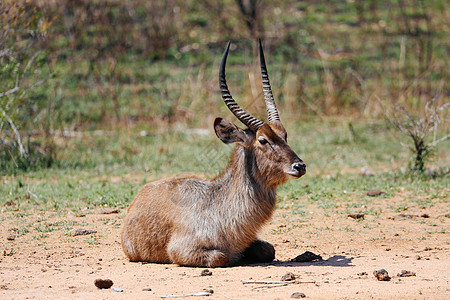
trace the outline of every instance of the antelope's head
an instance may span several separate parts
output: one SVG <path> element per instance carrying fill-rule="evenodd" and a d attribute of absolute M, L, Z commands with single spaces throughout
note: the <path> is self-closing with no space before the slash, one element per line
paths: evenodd
<path fill-rule="evenodd" d="M 225 77 L 225 67 L 230 45 L 229 41 L 227 45 L 221 63 L 219 73 L 219 84 L 223 100 L 232 113 L 244 124 L 249 128 L 242 130 L 232 123 L 221 118 L 216 118 L 214 122 L 214 128 L 217 136 L 225 143 L 237 143 L 248 149 L 254 154 L 256 166 L 259 175 L 270 186 L 276 186 L 283 183 L 291 178 L 299 178 L 306 173 L 306 165 L 291 148 L 287 142 L 287 133 L 280 120 L 271 89 L 265 62 L 261 41 L 259 40 L 260 59 L 263 89 L 265 102 L 268 115 L 268 123 L 259 120 L 244 111 L 235 101 L 232 97 L 227 85 Z"/>

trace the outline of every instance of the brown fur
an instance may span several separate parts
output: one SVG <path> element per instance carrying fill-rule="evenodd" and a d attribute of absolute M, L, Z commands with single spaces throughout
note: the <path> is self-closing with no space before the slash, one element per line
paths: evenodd
<path fill-rule="evenodd" d="M 255 132 L 249 129 L 244 131 L 229 122 L 219 118 L 213 123 L 217 135 L 224 143 L 236 143 L 229 165 L 218 177 L 210 181 L 193 178 L 165 179 L 145 185 L 130 206 L 124 222 L 122 234 L 122 247 L 130 261 L 144 261 L 166 263 L 172 262 L 181 265 L 214 267 L 232 265 L 243 262 L 271 261 L 274 257 L 274 247 L 268 243 L 258 240 L 257 233 L 271 217 L 275 207 L 277 186 L 284 183 L 290 178 L 300 178 L 305 172 L 305 166 L 286 142 L 286 132 L 279 120 L 259 127 Z M 293 171 L 293 164 L 303 164 L 303 171 Z"/>
<path fill-rule="evenodd" d="M 229 165 L 218 177 L 210 181 L 201 180 L 196 178 L 166 179 L 145 185 L 130 206 L 122 229 L 122 246 L 125 253 L 131 261 L 172 262 L 182 265 L 216 267 L 249 262 L 271 262 L 275 256 L 275 248 L 267 242 L 258 240 L 257 233 L 272 216 L 276 201 L 276 188 L 291 178 L 298 178 L 305 174 L 306 166 L 288 145 L 286 132 L 280 121 L 273 97 L 265 64 L 261 41 L 259 41 L 262 79 L 269 124 L 264 123 L 245 112 L 233 99 L 228 89 L 225 78 L 225 66 L 230 44 L 227 45 L 219 70 L 219 84 L 223 100 L 232 113 L 250 128 L 245 131 L 223 119 L 217 118 L 213 124 L 217 137 L 225 143 L 236 143 Z"/>

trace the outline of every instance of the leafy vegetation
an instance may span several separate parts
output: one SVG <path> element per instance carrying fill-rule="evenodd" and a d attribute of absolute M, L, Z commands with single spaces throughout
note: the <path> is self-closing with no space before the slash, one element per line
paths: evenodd
<path fill-rule="evenodd" d="M 51 169 L 31 171 L 11 176 L 3 176 L 0 188 L 1 200 L 0 204 L 6 211 L 13 210 L 17 220 L 25 219 L 30 211 L 54 212 L 63 216 L 70 212 L 81 218 L 99 208 L 106 207 L 126 208 L 144 183 L 168 176 L 192 174 L 208 178 L 214 177 L 226 166 L 232 147 L 219 143 L 213 134 L 199 136 L 195 133 L 165 132 L 149 136 L 140 136 L 140 130 L 119 132 L 113 136 L 100 136 L 69 139 L 63 156 L 58 158 L 60 165 Z M 362 212 L 375 215 L 379 213 L 375 198 L 364 195 L 368 189 L 378 189 L 387 193 L 381 197 L 391 197 L 399 193 L 410 200 L 406 203 L 393 206 L 391 211 L 401 211 L 410 207 L 430 207 L 437 201 L 447 201 L 449 195 L 447 175 L 443 172 L 434 179 L 412 178 L 390 170 L 395 166 L 402 166 L 409 156 L 401 151 L 401 145 L 383 131 L 373 129 L 385 125 L 360 123 L 354 125 L 359 133 L 370 132 L 363 142 L 348 142 L 343 138 L 349 134 L 347 127 L 331 122 L 309 122 L 305 124 L 288 125 L 290 144 L 308 165 L 307 175 L 300 179 L 290 181 L 279 189 L 279 205 L 292 211 L 293 218 L 305 218 L 301 203 L 306 201 L 331 212 L 339 208 L 351 212 Z M 434 164 L 448 164 L 447 150 L 440 146 L 436 153 Z M 37 225 L 43 233 L 72 224 L 57 224 L 45 222 Z M 359 172 L 363 166 L 370 166 L 377 176 L 360 176 Z M 345 142 L 336 145 L 329 142 L 337 137 Z"/>
<path fill-rule="evenodd" d="M 426 149 L 428 168 L 433 169 L 433 176 L 405 176 L 405 167 L 411 158 L 403 145 L 411 136 L 397 136 L 383 119 L 385 112 L 378 99 L 390 107 L 403 106 L 413 117 L 426 115 L 426 104 L 433 100 L 438 108 L 448 102 L 448 49 L 447 1 L 235 1 L 231 0 L 179 1 L 110 0 L 94 1 L 76 0 L 62 3 L 49 1 L 5 1 L 1 2 L 0 52 L 0 207 L 9 214 L 0 214 L 0 224 L 15 224 L 11 234 L 18 236 L 34 231 L 37 241 L 45 240 L 54 230 L 68 235 L 74 226 L 81 226 L 86 216 L 103 207 L 125 208 L 131 202 L 143 184 L 163 177 L 187 173 L 211 179 L 226 166 L 232 147 L 219 142 L 212 132 L 212 120 L 219 115 L 235 121 L 220 100 L 217 82 L 218 65 L 226 41 L 231 38 L 234 46 L 227 70 L 229 85 L 236 100 L 255 116 L 265 119 L 254 39 L 263 38 L 271 81 L 282 119 L 289 133 L 289 143 L 308 165 L 307 175 L 300 180 L 290 181 L 279 189 L 279 206 L 287 211 L 286 217 L 293 221 L 290 227 L 275 229 L 275 234 L 291 230 L 310 218 L 302 203 L 316 205 L 326 213 L 360 213 L 377 216 L 385 210 L 398 213 L 416 207 L 432 207 L 435 203 L 448 201 L 448 145 L 442 143 Z M 426 146 L 448 134 L 448 109 L 441 111 L 441 127 L 427 131 Z M 380 197 L 400 196 L 406 200 L 388 207 L 377 206 L 377 199 L 365 194 L 370 188 L 385 191 Z M 60 216 L 74 215 L 78 222 L 53 223 L 49 214 Z M 362 167 L 369 167 L 376 176 L 361 176 Z M 240 8 L 239 3 L 255 3 L 255 13 L 247 6 Z M 97 244 L 100 236 L 85 239 L 88 244 Z M 12 255 L 19 250 L 11 248 L 3 255 Z M 32 220 L 35 213 L 44 215 L 42 219 Z M 422 174 L 426 166 L 418 163 L 417 167 Z"/>

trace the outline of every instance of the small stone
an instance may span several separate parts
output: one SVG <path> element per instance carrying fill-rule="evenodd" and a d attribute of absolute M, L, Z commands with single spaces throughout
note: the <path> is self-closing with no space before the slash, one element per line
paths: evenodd
<path fill-rule="evenodd" d="M 296 292 L 292 294 L 291 297 L 292 298 L 298 298 L 296 299 L 300 298 L 304 298 L 307 296 L 303 293 L 299 292 Z"/>
<path fill-rule="evenodd" d="M 355 219 L 364 219 L 364 216 L 366 216 L 362 213 L 358 213 L 354 214 L 348 214 L 348 217 Z"/>
<path fill-rule="evenodd" d="M 208 269 L 205 269 L 201 271 L 201 276 L 212 276 L 212 272 Z"/>
<path fill-rule="evenodd" d="M 360 171 L 359 175 L 363 177 L 370 176 L 375 176 L 375 174 L 373 170 L 369 167 L 368 166 L 364 166 Z"/>
<path fill-rule="evenodd" d="M 403 270 L 402 269 L 401 273 L 398 273 L 397 276 L 400 277 L 407 277 L 416 276 L 416 273 L 411 271 Z"/>
<path fill-rule="evenodd" d="M 366 272 L 361 272 L 356 274 L 359 276 L 365 276 L 369 274 Z"/>
<path fill-rule="evenodd" d="M 291 260 L 291 261 L 296 262 L 306 262 L 319 261 L 323 260 L 321 256 L 319 255 L 317 255 L 309 251 L 307 251 L 302 254 Z"/>
<path fill-rule="evenodd" d="M 123 292 L 123 289 L 121 288 L 112 286 L 111 289 L 112 290 L 116 292 Z"/>
<path fill-rule="evenodd" d="M 107 289 L 112 287 L 113 283 L 113 281 L 109 279 L 96 279 L 94 282 L 94 284 L 97 288 L 102 289 Z"/>
<path fill-rule="evenodd" d="M 120 210 L 118 209 L 108 209 L 110 210 L 105 210 L 100 212 L 100 214 L 116 214 L 120 212 Z"/>
<path fill-rule="evenodd" d="M 373 272 L 374 276 L 380 281 L 389 281 L 391 279 L 388 274 L 388 273 L 385 269 L 381 269 Z"/>
<path fill-rule="evenodd" d="M 7 237 L 7 240 L 10 241 L 14 241 L 15 240 L 15 236 L 11 235 Z"/>
<path fill-rule="evenodd" d="M 97 233 L 97 231 L 96 230 L 84 229 L 77 229 L 73 234 L 73 236 L 86 235 Z"/>
<path fill-rule="evenodd" d="M 150 288 L 143 288 L 142 291 L 152 291 L 152 289 Z"/>
<path fill-rule="evenodd" d="M 425 214 L 421 214 L 420 217 L 425 218 L 430 218 L 430 216 L 428 214 L 424 213 Z"/>
<path fill-rule="evenodd" d="M 378 190 L 372 189 L 374 190 L 370 190 L 365 193 L 368 196 L 374 197 L 377 196 L 384 194 L 385 194 L 385 192 Z"/>
<path fill-rule="evenodd" d="M 286 273 L 286 274 L 282 276 L 281 281 L 292 281 L 296 279 L 296 277 L 293 273 L 289 272 Z"/>

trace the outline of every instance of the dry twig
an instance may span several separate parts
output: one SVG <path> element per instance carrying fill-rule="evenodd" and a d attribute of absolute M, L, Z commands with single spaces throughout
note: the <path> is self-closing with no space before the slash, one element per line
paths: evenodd
<path fill-rule="evenodd" d="M 244 280 L 240 281 L 244 284 L 286 284 L 284 285 L 291 284 L 295 284 L 312 283 L 316 283 L 316 281 L 312 280 L 302 281 L 298 280 L 290 281 L 265 281 L 251 280 L 247 281 Z"/>
<path fill-rule="evenodd" d="M 201 292 L 188 294 L 180 295 L 166 295 L 160 297 L 162 298 L 178 298 L 194 296 L 209 296 L 213 294 L 215 292 L 212 290 L 206 290 Z"/>
<path fill-rule="evenodd" d="M 261 285 L 254 287 L 253 290 L 267 288 L 272 288 L 285 286 L 293 284 L 312 283 L 316 284 L 315 283 L 317 282 L 313 280 L 303 281 L 298 280 L 290 281 L 259 281 L 255 280 L 247 281 L 242 280 L 241 282 L 244 284 L 261 284 Z"/>

